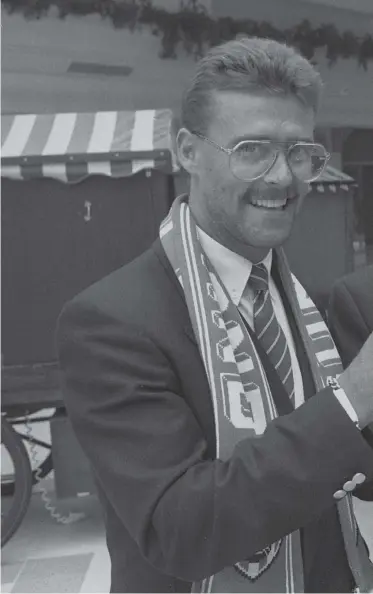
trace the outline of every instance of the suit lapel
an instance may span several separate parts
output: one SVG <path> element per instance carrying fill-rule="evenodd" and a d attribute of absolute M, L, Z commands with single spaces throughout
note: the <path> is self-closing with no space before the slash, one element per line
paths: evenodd
<path fill-rule="evenodd" d="M 191 341 L 198 347 L 197 339 L 196 339 L 190 319 L 188 310 L 183 290 L 168 259 L 159 238 L 154 243 L 152 247 L 160 263 L 166 272 L 173 286 L 176 293 L 178 293 L 179 299 L 180 313 L 183 318 L 183 329 Z"/>

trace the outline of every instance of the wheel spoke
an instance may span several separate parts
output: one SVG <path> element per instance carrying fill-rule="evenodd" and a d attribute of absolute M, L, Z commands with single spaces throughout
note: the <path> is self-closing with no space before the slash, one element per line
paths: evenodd
<path fill-rule="evenodd" d="M 49 450 L 53 449 L 52 448 L 51 444 L 36 438 L 30 435 L 25 435 L 25 434 L 18 431 L 17 430 L 18 435 L 23 439 L 29 442 Z"/>

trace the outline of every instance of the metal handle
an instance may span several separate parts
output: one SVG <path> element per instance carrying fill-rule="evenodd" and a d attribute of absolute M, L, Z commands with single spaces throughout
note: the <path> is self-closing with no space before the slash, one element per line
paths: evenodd
<path fill-rule="evenodd" d="M 86 212 L 84 216 L 84 220 L 88 223 L 91 219 L 91 209 L 92 203 L 89 201 L 85 201 L 84 204 L 84 206 L 86 210 Z"/>

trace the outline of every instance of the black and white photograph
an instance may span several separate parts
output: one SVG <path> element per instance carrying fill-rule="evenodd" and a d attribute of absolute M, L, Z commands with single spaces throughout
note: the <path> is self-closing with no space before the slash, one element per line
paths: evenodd
<path fill-rule="evenodd" d="M 1 592 L 32 594 L 222 593 L 230 594 L 373 593 L 373 0 L 1 0 Z"/>

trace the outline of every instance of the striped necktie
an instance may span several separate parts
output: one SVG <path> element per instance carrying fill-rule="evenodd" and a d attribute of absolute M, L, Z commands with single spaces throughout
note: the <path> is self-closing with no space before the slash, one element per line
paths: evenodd
<path fill-rule="evenodd" d="M 268 271 L 263 263 L 253 265 L 250 277 L 248 283 L 254 291 L 254 306 L 253 310 L 254 318 L 254 329 L 257 337 L 267 354 L 271 362 L 278 374 L 290 398 L 294 402 L 294 380 L 289 349 L 285 335 L 276 317 L 269 291 L 269 284 Z"/>

